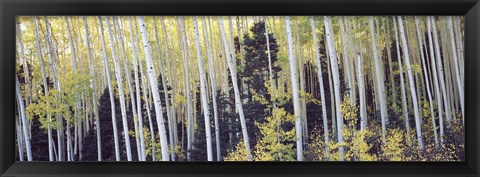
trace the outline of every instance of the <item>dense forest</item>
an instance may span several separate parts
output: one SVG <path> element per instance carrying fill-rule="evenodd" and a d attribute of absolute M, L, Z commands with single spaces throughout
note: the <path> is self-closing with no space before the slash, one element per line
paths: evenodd
<path fill-rule="evenodd" d="M 95 16 L 81 17 L 21 16 L 17 18 L 16 39 L 16 152 L 18 161 L 464 161 L 464 18 L 459 16 L 317 16 L 313 17 L 303 16 L 226 16 L 160 17 Z"/>

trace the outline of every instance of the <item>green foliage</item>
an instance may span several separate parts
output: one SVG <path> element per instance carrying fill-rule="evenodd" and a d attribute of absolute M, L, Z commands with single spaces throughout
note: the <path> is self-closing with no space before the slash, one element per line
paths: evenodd
<path fill-rule="evenodd" d="M 273 117 L 267 117 L 265 123 L 256 123 L 256 124 L 260 130 L 262 137 L 261 139 L 255 147 L 255 153 L 254 160 L 259 161 L 291 161 L 295 160 L 295 149 L 292 143 L 296 141 L 294 128 L 288 129 L 290 130 L 285 130 L 282 126 L 285 122 L 294 123 L 296 118 L 293 115 L 289 114 L 283 109 L 279 109 L 273 109 Z"/>
<path fill-rule="evenodd" d="M 229 152 L 227 156 L 224 159 L 224 161 L 247 161 L 247 154 L 246 149 L 245 151 L 246 146 L 243 140 L 240 140 L 238 144 L 236 146 L 235 150 Z"/>

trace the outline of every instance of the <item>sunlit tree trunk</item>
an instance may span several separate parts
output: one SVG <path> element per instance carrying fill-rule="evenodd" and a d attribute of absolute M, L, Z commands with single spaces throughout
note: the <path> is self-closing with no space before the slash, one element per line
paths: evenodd
<path fill-rule="evenodd" d="M 190 72 L 188 68 L 188 61 L 189 55 L 187 41 L 185 34 L 184 23 L 184 17 L 179 17 L 180 21 L 176 23 L 179 24 L 180 31 L 178 36 L 179 36 L 180 43 L 182 43 L 183 64 L 184 70 L 185 80 L 186 94 L 185 92 L 187 99 L 187 124 L 186 122 L 187 130 L 187 160 L 190 161 L 190 159 L 193 141 L 193 133 L 194 129 L 193 124 L 193 119 L 192 115 L 193 115 L 192 111 L 193 107 L 192 102 L 192 97 L 190 85 Z"/>
<path fill-rule="evenodd" d="M 69 44 L 71 59 L 73 70 L 75 75 L 77 75 L 77 70 L 75 54 L 75 48 L 73 43 L 73 39 L 70 28 L 68 17 L 65 17 L 66 22 L 67 26 L 67 30 L 69 38 Z M 67 135 L 67 160 L 70 161 L 74 161 L 74 152 L 72 144 L 72 137 L 70 129 L 71 124 L 70 119 L 66 119 L 67 121 L 66 129 Z M 80 102 L 76 101 L 74 109 L 74 119 L 78 119 L 77 115 L 79 108 L 79 103 Z M 77 131 L 77 124 L 74 123 L 75 129 L 75 134 Z M 76 138 L 75 140 L 75 144 L 77 144 Z"/>
<path fill-rule="evenodd" d="M 403 72 L 402 61 L 400 53 L 399 41 L 398 36 L 396 19 L 395 17 L 393 18 L 394 24 L 395 38 L 397 58 L 399 64 L 400 78 L 400 85 L 401 95 L 402 109 L 403 115 L 405 119 L 405 123 L 406 129 L 407 134 L 409 134 L 410 129 L 409 126 L 409 120 L 408 109 L 407 100 L 404 77 Z"/>
<path fill-rule="evenodd" d="M 457 54 L 457 50 L 455 41 L 453 25 L 452 18 L 453 17 L 449 16 L 447 17 L 448 23 L 448 29 L 450 36 L 450 40 L 452 49 L 453 61 L 454 65 L 454 69 L 453 69 L 455 73 L 457 84 L 456 84 L 458 89 L 456 90 L 459 92 L 461 109 L 462 111 L 462 122 L 464 122 L 464 90 L 463 92 L 464 89 L 462 81 L 460 74 L 461 74 L 460 70 L 459 65 Z"/>
<path fill-rule="evenodd" d="M 161 149 L 162 155 L 162 161 L 169 161 L 168 145 L 165 128 L 163 115 L 161 102 L 159 93 L 158 88 L 158 84 L 152 60 L 153 56 L 152 57 L 151 47 L 148 41 L 146 25 L 143 16 L 137 16 L 138 22 L 140 28 L 141 34 L 144 47 L 144 51 L 147 65 L 148 75 L 150 82 L 150 88 L 151 88 L 154 101 L 158 130 L 159 128 L 160 142 Z"/>
<path fill-rule="evenodd" d="M 110 76 L 110 72 L 107 52 L 104 33 L 103 23 L 102 18 L 104 17 L 98 17 L 100 23 L 102 47 L 105 69 L 105 74 L 107 78 L 107 85 L 108 87 L 110 100 L 111 108 L 112 123 L 113 129 L 114 138 L 115 150 L 115 155 L 116 161 L 120 161 L 120 154 L 119 143 L 117 125 L 116 119 L 114 95 L 115 95 L 112 84 Z"/>
<path fill-rule="evenodd" d="M 333 78 L 334 93 L 335 101 L 337 125 L 337 135 L 338 143 L 343 144 L 344 140 L 343 139 L 343 120 L 342 115 L 340 109 L 341 100 L 340 91 L 340 85 L 339 72 L 338 63 L 337 59 L 333 33 L 331 30 L 331 18 L 327 16 L 324 16 L 325 31 L 326 39 L 328 47 L 328 53 L 330 57 L 330 61 Z M 344 149 L 343 145 L 339 146 L 339 157 L 342 162 L 344 159 Z"/>
<path fill-rule="evenodd" d="M 310 22 L 312 31 L 316 61 L 317 69 L 317 75 L 319 83 L 319 90 L 321 98 L 322 113 L 323 125 L 324 136 L 325 150 L 327 157 L 329 156 L 329 148 L 326 144 L 330 141 L 329 138 L 328 119 L 327 115 L 326 102 L 324 90 L 322 69 L 321 66 L 321 61 L 318 43 L 317 42 L 317 38 L 315 24 L 314 17 L 310 15 Z"/>
<path fill-rule="evenodd" d="M 102 157 L 101 136 L 100 121 L 99 119 L 97 103 L 97 90 L 94 78 L 95 75 L 93 62 L 92 59 L 93 59 L 92 52 L 90 45 L 90 37 L 88 23 L 86 16 L 83 17 L 83 18 L 86 36 L 86 42 L 88 55 L 89 65 L 90 74 L 92 78 L 91 81 L 90 80 L 93 90 L 93 97 L 92 101 L 95 120 L 95 126 L 97 138 L 97 155 L 98 161 L 102 161 Z"/>
<path fill-rule="evenodd" d="M 159 56 L 158 61 L 159 65 L 160 75 L 161 76 L 164 93 L 165 102 L 167 115 L 168 127 L 169 136 L 170 150 L 170 157 L 172 161 L 175 161 L 175 156 L 174 147 L 175 143 L 174 142 L 174 138 L 173 129 L 174 129 L 170 111 L 169 101 L 168 86 L 167 87 L 165 72 L 163 63 L 163 59 L 161 58 L 160 41 L 158 36 L 156 19 L 157 18 L 153 17 L 155 38 L 158 43 L 157 51 Z"/>
<path fill-rule="evenodd" d="M 220 26 L 220 30 L 225 51 L 228 60 L 228 64 L 232 81 L 232 84 L 234 88 L 235 100 L 236 107 L 238 111 L 240 117 L 240 121 L 242 130 L 243 140 L 246 148 L 247 158 L 250 161 L 252 161 L 252 156 L 251 152 L 249 139 L 246 124 L 246 122 L 243 110 L 243 106 L 240 97 L 240 93 L 237 82 L 237 76 L 236 69 L 234 66 L 233 54 L 231 52 L 230 54 L 230 49 L 227 42 L 226 35 L 222 18 L 218 16 L 218 21 Z"/>
<path fill-rule="evenodd" d="M 44 18 L 46 25 L 46 38 L 49 50 L 49 56 L 48 54 L 49 60 L 49 64 L 51 69 L 52 75 L 54 78 L 54 89 L 60 91 L 61 91 L 60 83 L 58 79 L 56 68 L 56 52 L 54 44 L 52 43 L 51 34 L 50 24 L 47 17 L 45 15 Z M 63 130 L 64 130 L 63 123 L 63 117 L 61 113 L 57 114 L 58 119 L 59 120 L 57 120 L 60 125 L 57 129 L 58 154 L 58 161 L 64 161 L 65 159 L 64 133 Z M 58 99 L 60 99 L 60 92 L 57 96 Z M 60 105 L 56 105 L 57 107 Z"/>
<path fill-rule="evenodd" d="M 303 161 L 303 139 L 302 141 L 303 135 L 302 130 L 303 130 L 301 114 L 301 107 L 299 93 L 299 89 L 298 76 L 297 65 L 295 61 L 293 40 L 292 37 L 292 32 L 290 20 L 290 16 L 285 16 L 285 25 L 287 38 L 288 54 L 291 81 L 292 85 L 292 89 L 293 93 L 292 94 L 293 98 L 294 112 L 296 118 L 295 123 L 296 141 L 297 161 Z"/>
<path fill-rule="evenodd" d="M 438 137 L 436 128 L 435 115 L 432 97 L 430 86 L 429 77 L 427 71 L 424 54 L 423 47 L 422 39 L 423 37 L 421 32 L 420 29 L 418 17 L 415 17 L 415 21 L 417 34 L 420 50 L 421 61 L 422 63 L 424 76 L 425 78 L 426 86 L 429 102 L 431 116 L 432 122 L 433 131 L 434 135 L 435 147 L 438 148 Z"/>
<path fill-rule="evenodd" d="M 119 25 L 118 21 L 119 21 L 118 17 L 114 17 L 113 23 L 114 31 L 118 31 L 114 37 L 119 36 L 119 41 L 121 49 L 122 59 L 124 67 L 123 68 L 125 73 L 128 91 L 130 95 L 131 110 L 133 116 L 134 128 L 135 138 L 137 149 L 136 147 L 137 153 L 137 157 L 139 157 L 139 160 L 142 155 L 139 135 L 138 124 L 138 118 L 136 110 L 136 103 L 131 80 L 130 70 L 126 60 L 125 42 L 123 38 L 123 34 L 121 29 L 123 29 L 123 27 Z M 119 68 L 121 71 L 121 65 L 119 60 Z"/>
<path fill-rule="evenodd" d="M 274 78 L 272 68 L 271 54 L 270 50 L 270 46 L 269 37 L 268 28 L 267 17 L 265 16 L 263 17 L 265 28 L 265 34 L 266 40 L 267 52 L 269 67 L 269 73 L 270 85 L 274 91 L 275 89 L 276 91 L 276 85 L 274 81 Z M 274 96 L 272 94 L 272 108 L 275 109 L 276 105 L 276 101 Z"/>
<path fill-rule="evenodd" d="M 427 22 L 428 36 L 429 44 L 430 60 L 432 67 L 433 78 L 435 91 L 437 98 L 436 97 L 438 107 L 439 119 L 440 138 L 440 142 L 442 145 L 444 141 L 443 137 L 444 135 L 443 116 L 443 105 L 442 96 L 440 92 L 440 87 L 438 83 L 437 68 L 435 56 L 434 47 L 432 39 L 431 24 L 430 16 L 427 16 Z"/>
<path fill-rule="evenodd" d="M 217 91 L 216 84 L 214 63 L 212 54 L 211 49 L 212 47 L 210 42 L 211 38 L 209 38 L 209 30 L 207 30 L 207 18 L 203 17 L 204 39 L 205 39 L 207 55 L 208 60 L 209 72 L 211 86 L 213 110 L 214 112 L 214 119 L 216 150 L 216 160 L 219 161 L 221 160 L 220 131 L 219 126 L 217 100 Z"/>
<path fill-rule="evenodd" d="M 49 91 L 47 81 L 45 64 L 43 58 L 42 50 L 41 45 L 39 31 L 38 33 L 37 17 L 33 17 L 34 19 L 34 23 L 36 39 L 36 43 L 38 51 L 38 55 L 40 62 L 40 68 L 42 76 L 42 82 L 44 90 L 44 95 L 47 96 L 49 95 Z M 49 157 L 49 161 L 54 161 L 53 150 L 53 144 L 52 129 L 50 124 L 52 123 L 50 110 L 47 113 L 48 127 L 47 125 L 48 139 Z M 49 105 L 48 102 L 47 105 Z"/>
<path fill-rule="evenodd" d="M 106 22 L 107 26 L 107 31 L 109 36 L 110 42 L 110 46 L 114 63 L 114 69 L 116 77 L 119 94 L 120 100 L 120 105 L 122 117 L 123 130 L 124 132 L 125 145 L 127 156 L 127 161 L 131 161 L 132 159 L 131 149 L 130 142 L 130 138 L 128 133 L 129 129 L 128 126 L 126 108 L 125 97 L 123 87 L 124 87 L 119 60 L 116 55 L 114 46 L 114 42 L 113 37 L 110 26 L 110 21 L 108 17 L 107 18 Z"/>
<path fill-rule="evenodd" d="M 138 68 L 139 68 L 137 58 L 136 49 L 135 45 L 137 42 L 134 37 L 133 30 L 133 26 L 131 17 L 129 17 L 130 37 L 131 42 L 132 54 L 134 65 L 134 76 L 135 82 L 136 102 L 136 109 L 138 110 L 131 110 L 133 111 L 137 111 L 137 115 L 139 130 L 140 141 L 141 155 L 139 156 L 139 160 L 141 161 L 145 161 L 146 159 L 145 141 L 144 139 L 143 120 L 141 108 L 141 95 L 139 78 L 138 71 L 139 73 Z"/>
<path fill-rule="evenodd" d="M 195 40 L 197 55 L 199 71 L 200 79 L 201 101 L 202 101 L 204 118 L 205 120 L 206 142 L 207 146 L 207 157 L 208 161 L 213 161 L 213 156 L 210 125 L 210 114 L 208 106 L 206 91 L 207 90 L 206 81 L 206 75 L 204 69 L 203 63 L 202 50 L 200 46 L 200 35 L 199 33 L 197 17 L 195 15 L 193 18 L 194 24 L 195 36 Z"/>
<path fill-rule="evenodd" d="M 18 115 L 15 120 L 15 126 L 17 141 L 18 153 L 19 159 L 20 161 L 24 161 L 24 153 L 25 155 L 24 148 L 24 140 L 22 130 L 21 119 L 21 115 Z M 20 106 L 17 106 L 17 112 L 21 114 Z M 54 160 L 49 160 L 52 161 Z M 20 118 L 20 122 L 19 120 Z"/>
<path fill-rule="evenodd" d="M 412 97 L 416 126 L 417 138 L 418 144 L 420 149 L 423 149 L 423 142 L 421 126 L 421 119 L 420 117 L 418 104 L 417 95 L 415 88 L 415 83 L 413 78 L 412 69 L 410 63 L 410 59 L 409 54 L 408 47 L 404 31 L 402 16 L 398 16 L 398 19 L 400 34 L 403 46 L 404 52 L 405 63 L 407 68 L 407 72 L 409 79 L 410 86 L 410 90 Z"/>
<path fill-rule="evenodd" d="M 172 124 L 174 137 L 173 141 L 173 145 L 175 146 L 179 143 L 178 142 L 177 123 L 176 113 L 175 108 L 175 91 L 176 89 L 174 88 L 175 84 L 175 80 L 173 78 L 170 67 L 172 60 L 169 55 L 169 49 L 167 32 L 167 28 L 165 24 L 165 21 L 163 17 L 160 17 L 161 25 L 164 39 L 165 51 L 165 60 L 168 61 L 167 67 L 168 73 L 168 78 L 167 76 L 170 86 L 172 87 L 172 91 L 170 99 L 171 106 L 169 106 L 171 117 Z M 173 66 L 173 70 L 177 69 Z"/>
<path fill-rule="evenodd" d="M 382 139 L 383 143 L 386 143 L 386 121 L 388 118 L 387 105 L 385 95 L 385 91 L 384 81 L 382 75 L 383 71 L 381 65 L 383 63 L 379 57 L 378 56 L 377 50 L 376 41 L 373 23 L 373 19 L 370 15 L 369 20 L 369 22 L 373 52 L 373 57 L 375 65 L 375 69 L 377 84 L 378 93 L 377 91 L 380 107 L 381 120 L 382 130 Z"/>
<path fill-rule="evenodd" d="M 346 75 L 347 85 L 348 83 L 348 88 L 350 91 L 349 95 L 351 102 L 354 102 L 354 97 L 353 90 L 354 86 L 352 76 L 351 78 L 352 74 L 350 72 L 349 58 L 347 50 L 347 42 L 345 38 L 345 31 L 344 26 L 343 17 L 340 16 L 339 19 L 340 30 L 341 34 L 341 41 L 343 50 L 342 55 L 343 53 L 343 64 L 345 69 L 344 70 Z"/>
<path fill-rule="evenodd" d="M 32 161 L 32 154 L 31 147 L 30 138 L 27 125 L 27 120 L 26 116 L 24 103 L 22 94 L 20 88 L 20 84 L 18 80 L 18 78 L 16 75 L 16 89 L 17 99 L 20 111 L 20 115 L 22 124 L 22 128 L 24 137 L 27 154 L 27 159 L 28 161 Z"/>
<path fill-rule="evenodd" d="M 360 54 L 357 54 L 357 80 L 359 89 L 360 115 L 360 127 L 362 131 L 365 130 L 366 130 L 368 117 L 367 116 L 366 109 L 365 86 L 364 81 L 363 68 Z"/>

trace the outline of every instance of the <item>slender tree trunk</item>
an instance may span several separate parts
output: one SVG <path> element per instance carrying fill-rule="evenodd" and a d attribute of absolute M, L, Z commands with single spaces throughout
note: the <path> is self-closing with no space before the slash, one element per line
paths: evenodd
<path fill-rule="evenodd" d="M 16 89 L 17 99 L 20 111 L 20 115 L 22 124 L 22 128 L 25 142 L 27 154 L 27 159 L 28 161 L 32 161 L 32 154 L 31 147 L 30 138 L 27 125 L 27 120 L 25 112 L 25 108 L 22 94 L 20 88 L 20 84 L 18 80 L 18 78 L 16 75 Z"/>
<path fill-rule="evenodd" d="M 210 42 L 211 38 L 210 39 L 208 33 L 209 35 L 210 30 L 207 30 L 207 20 L 204 16 L 203 21 L 204 33 L 204 37 L 206 44 L 207 57 L 208 59 L 209 73 L 211 85 L 212 95 L 212 101 L 214 113 L 215 134 L 216 148 L 216 156 L 217 161 L 221 161 L 221 148 L 219 123 L 217 101 L 217 94 L 216 83 L 213 58 L 211 50 L 212 47 Z M 210 26 L 210 20 L 209 22 L 209 28 Z"/>
<path fill-rule="evenodd" d="M 294 51 L 294 47 L 292 37 L 292 32 L 290 20 L 290 16 L 285 16 L 285 25 L 287 38 L 288 54 L 291 81 L 292 85 L 294 110 L 296 119 L 295 122 L 296 141 L 297 161 L 303 161 L 303 139 L 302 141 L 303 135 L 302 130 L 303 130 L 301 114 L 301 107 L 299 93 L 299 84 L 297 78 L 298 73 L 297 69 L 297 65 L 295 61 Z"/>
<path fill-rule="evenodd" d="M 384 81 L 382 75 L 383 71 L 381 65 L 383 63 L 379 57 L 377 55 L 377 50 L 376 41 L 373 23 L 373 18 L 369 16 L 369 22 L 373 52 L 373 57 L 375 65 L 375 70 L 377 83 L 377 87 L 378 91 L 377 93 L 379 100 L 381 117 L 382 131 L 382 139 L 383 143 L 386 143 L 386 121 L 388 118 L 387 105 L 385 97 L 385 91 Z"/>
<path fill-rule="evenodd" d="M 422 41 L 421 39 L 423 38 L 422 34 L 424 34 L 420 32 L 419 22 L 418 17 L 415 17 L 416 30 L 417 32 L 418 40 L 420 49 L 420 53 L 423 69 L 424 73 L 425 81 L 429 102 L 430 109 L 432 122 L 433 131 L 434 135 L 435 146 L 437 149 L 439 144 L 438 141 L 438 137 L 436 128 L 435 115 L 433 104 L 432 96 L 430 87 L 429 78 L 427 71 L 424 54 Z"/>
<path fill-rule="evenodd" d="M 327 115 L 326 102 L 324 90 L 323 79 L 323 75 L 321 65 L 321 61 L 318 43 L 317 42 L 317 38 L 315 25 L 314 18 L 313 16 L 310 16 L 310 21 L 312 32 L 314 44 L 314 48 L 316 60 L 317 70 L 317 75 L 319 83 L 319 90 L 321 98 L 322 113 L 323 123 L 324 138 L 325 150 L 327 157 L 329 157 L 329 148 L 327 145 L 330 140 L 329 139 L 328 119 Z"/>
<path fill-rule="evenodd" d="M 205 120 L 206 142 L 207 146 L 207 155 L 208 161 L 213 161 L 213 156 L 210 125 L 210 114 L 208 106 L 206 91 L 207 90 L 206 81 L 206 75 L 204 70 L 202 53 L 200 45 L 200 34 L 199 34 L 197 18 L 195 15 L 193 18 L 194 24 L 195 36 L 195 40 L 197 55 L 200 79 L 201 101 L 202 101 L 204 118 Z"/>
<path fill-rule="evenodd" d="M 169 137 L 170 149 L 170 157 L 172 161 L 175 161 L 174 145 L 175 145 L 174 141 L 174 137 L 173 130 L 174 129 L 169 106 L 169 97 L 165 74 L 164 68 L 163 61 L 161 58 L 160 42 L 157 31 L 157 26 L 156 19 L 157 18 L 153 17 L 154 25 L 154 30 L 155 38 L 159 45 L 158 44 L 157 51 L 159 56 L 158 63 L 159 63 L 160 75 L 162 80 L 162 84 L 164 92 L 165 103 L 166 107 L 168 126 Z M 162 29 L 165 30 L 167 29 Z"/>
<path fill-rule="evenodd" d="M 175 91 L 176 89 L 174 88 L 175 84 L 175 80 L 173 78 L 170 67 L 172 60 L 169 56 L 169 48 L 168 41 L 167 30 L 164 19 L 160 16 L 161 24 L 161 25 L 163 33 L 165 49 L 165 57 L 166 61 L 168 61 L 167 67 L 168 73 L 168 78 L 167 76 L 170 86 L 172 87 L 172 91 L 171 95 L 172 95 L 170 98 L 171 106 L 169 106 L 171 116 L 173 131 L 174 137 L 173 146 L 177 146 L 178 142 L 177 123 L 175 107 Z M 177 69 L 173 66 L 173 70 Z"/>
<path fill-rule="evenodd" d="M 453 69 L 455 73 L 457 84 L 456 84 L 458 89 L 457 90 L 459 94 L 460 98 L 460 102 L 462 113 L 462 121 L 464 124 L 464 89 L 462 81 L 460 74 L 460 70 L 459 65 L 457 54 L 457 49 L 455 43 L 454 31 L 453 26 L 452 17 L 450 16 L 447 17 L 448 23 L 448 29 L 450 36 L 451 45 L 452 49 L 453 61 L 454 65 L 454 69 Z"/>
<path fill-rule="evenodd" d="M 427 24 L 428 34 L 430 57 L 432 68 L 434 85 L 435 91 L 437 98 L 436 97 L 438 108 L 439 119 L 440 135 L 440 142 L 442 145 L 444 141 L 443 137 L 444 135 L 443 118 L 443 105 L 442 96 L 440 93 L 440 89 L 441 89 L 438 83 L 437 68 L 435 57 L 434 46 L 432 41 L 431 24 L 430 16 L 428 16 L 427 19 Z"/>
<path fill-rule="evenodd" d="M 56 52 L 54 44 L 52 42 L 51 37 L 50 39 L 51 33 L 50 24 L 47 17 L 45 15 L 44 18 L 46 25 L 46 38 L 50 54 L 48 55 L 49 59 L 49 64 L 51 69 L 52 75 L 54 78 L 54 89 L 60 91 L 61 91 L 60 83 L 58 79 L 56 68 Z M 58 161 L 64 161 L 65 159 L 64 139 L 63 124 L 63 117 L 60 113 L 58 114 L 57 114 L 59 126 L 57 130 L 58 153 Z M 60 92 L 57 96 L 58 99 L 60 99 Z M 57 107 L 60 105 L 56 105 Z"/>
<path fill-rule="evenodd" d="M 158 89 L 158 84 L 152 60 L 153 57 L 151 51 L 151 47 L 148 41 L 146 25 L 142 16 L 137 17 L 141 32 L 143 44 L 144 44 L 144 49 L 148 73 L 148 76 L 150 81 L 150 85 L 154 99 L 157 124 L 159 130 L 160 138 L 160 143 L 162 154 L 162 161 L 169 161 L 168 146 L 164 121 L 161 102 Z"/>
<path fill-rule="evenodd" d="M 104 33 L 102 17 L 98 17 L 100 24 L 102 44 L 104 62 L 105 70 L 105 74 L 107 78 L 107 85 L 108 87 L 110 100 L 111 108 L 112 123 L 113 129 L 114 138 L 115 150 L 115 155 L 116 161 L 120 161 L 120 154 L 119 143 L 117 126 L 115 108 L 114 96 L 115 94 L 113 90 L 112 82 L 111 82 L 109 66 L 108 57 L 106 49 L 106 46 Z"/>
<path fill-rule="evenodd" d="M 23 142 L 24 141 L 23 134 L 21 128 L 22 130 L 21 119 L 21 115 L 19 115 L 15 120 L 15 126 L 17 141 L 18 153 L 19 159 L 20 161 L 24 161 L 24 153 L 25 155 Z M 18 106 L 17 109 L 18 113 L 21 114 L 20 106 Z M 19 120 L 20 118 L 20 122 Z M 52 161 L 51 159 L 50 161 Z"/>
<path fill-rule="evenodd" d="M 116 77 L 120 100 L 120 105 L 122 116 L 123 131 L 124 131 L 125 146 L 127 155 L 127 161 L 131 161 L 132 159 L 131 149 L 130 142 L 130 138 L 128 133 L 129 129 L 128 126 L 126 108 L 125 97 L 123 88 L 124 86 L 122 78 L 121 70 L 119 60 L 117 57 L 115 52 L 113 36 L 111 32 L 109 18 L 108 20 L 108 16 L 106 21 L 107 25 L 107 31 L 109 36 L 110 42 L 110 46 L 114 63 L 114 69 Z"/>
<path fill-rule="evenodd" d="M 91 84 L 93 89 L 93 97 L 92 101 L 93 105 L 95 121 L 95 126 L 97 138 L 97 155 L 98 161 L 102 161 L 102 156 L 101 137 L 101 133 L 99 117 L 98 113 L 97 102 L 97 92 L 95 83 L 94 76 L 95 76 L 93 63 L 92 58 L 93 58 L 92 53 L 92 51 L 90 45 L 90 36 L 89 32 L 88 23 L 86 16 L 83 17 L 84 23 L 86 36 L 86 40 L 88 55 L 90 73 L 91 77 L 93 77 L 91 80 Z"/>
<path fill-rule="evenodd" d="M 135 137 L 137 154 L 139 160 L 142 155 L 142 151 L 140 143 L 139 129 L 138 126 L 138 118 L 136 110 L 136 105 L 135 96 L 133 92 L 133 90 L 129 66 L 127 63 L 126 58 L 125 46 L 124 44 L 125 42 L 123 38 L 123 34 L 121 29 L 123 29 L 124 28 L 120 26 L 118 22 L 119 20 L 116 16 L 115 18 L 114 16 L 115 20 L 113 20 L 114 25 L 114 29 L 116 32 L 116 27 L 118 27 L 118 34 L 117 32 L 115 36 L 119 36 L 120 37 L 120 41 L 119 41 L 121 48 L 122 57 L 123 61 L 124 69 L 127 81 L 126 85 L 128 86 L 128 91 L 130 95 L 131 110 L 133 118 L 134 126 Z M 120 65 L 120 60 L 119 62 L 119 67 Z M 121 70 L 121 66 L 119 69 Z"/>
<path fill-rule="evenodd" d="M 267 17 L 265 16 L 263 17 L 265 28 L 265 33 L 267 49 L 267 53 L 269 66 L 269 73 L 270 85 L 274 91 L 275 89 L 276 91 L 276 85 L 274 81 L 274 79 L 272 67 L 271 55 L 270 48 L 269 36 L 268 29 Z M 276 107 L 276 99 L 272 94 L 272 108 L 275 109 Z"/>
<path fill-rule="evenodd" d="M 338 61 L 337 59 L 333 33 L 331 30 L 331 18 L 326 16 L 324 16 L 325 31 L 328 48 L 329 49 L 328 51 L 330 58 L 331 67 L 333 76 L 333 81 L 335 96 L 336 109 L 337 129 L 338 143 L 343 144 L 344 140 L 343 139 L 343 120 L 342 115 L 340 109 L 341 100 L 340 91 L 340 83 L 339 74 Z M 344 159 L 344 149 L 343 145 L 339 146 L 339 157 L 342 162 Z"/>
<path fill-rule="evenodd" d="M 190 85 L 190 73 L 188 67 L 188 61 L 189 55 L 187 41 L 185 34 L 184 23 L 184 17 L 180 17 L 179 27 L 180 29 L 178 37 L 181 38 L 183 58 L 183 63 L 185 74 L 184 72 L 185 77 L 186 93 L 185 93 L 187 97 L 187 116 L 186 114 L 187 120 L 187 160 L 190 161 L 190 159 L 193 141 L 194 136 L 193 135 L 194 130 L 192 112 L 193 107 L 192 102 L 192 97 Z"/>
<path fill-rule="evenodd" d="M 143 125 L 143 118 L 141 108 L 141 95 L 139 78 L 138 73 L 138 63 L 137 58 L 136 49 L 135 45 L 137 42 L 134 37 L 133 30 L 132 20 L 130 16 L 129 18 L 130 36 L 131 44 L 134 66 L 135 91 L 136 93 L 136 107 L 139 130 L 141 154 L 139 157 L 140 162 L 141 161 L 146 161 L 146 154 L 145 145 Z M 134 111 L 136 110 L 131 110 Z"/>
<path fill-rule="evenodd" d="M 418 108 L 419 109 L 417 101 L 417 94 L 415 88 L 415 83 L 413 78 L 412 69 L 410 64 L 410 60 L 407 42 L 406 41 L 405 33 L 404 32 L 403 21 L 401 16 L 398 16 L 398 20 L 401 39 L 403 44 L 404 54 L 407 70 L 408 78 L 409 76 L 410 89 L 412 97 L 416 126 L 417 138 L 418 144 L 420 149 L 423 149 L 423 142 L 421 126 L 421 120 Z"/>
<path fill-rule="evenodd" d="M 395 39 L 397 54 L 397 59 L 399 64 L 400 78 L 401 95 L 402 103 L 402 109 L 403 115 L 405 119 L 406 131 L 408 135 L 409 133 L 409 123 L 408 108 L 405 87 L 405 83 L 403 74 L 402 59 L 401 59 L 399 43 L 397 28 L 396 18 L 394 16 L 393 20 L 394 20 Z"/>
<path fill-rule="evenodd" d="M 44 90 L 44 95 L 47 96 L 49 95 L 49 91 L 47 81 L 45 65 L 43 58 L 42 50 L 41 45 L 39 31 L 38 33 L 37 17 L 34 17 L 34 23 L 36 38 L 36 42 L 38 51 L 38 55 L 40 62 L 40 66 L 42 77 L 42 82 Z M 54 161 L 53 152 L 53 144 L 52 129 L 50 124 L 52 123 L 50 110 L 47 113 L 48 127 L 47 125 L 48 139 L 49 157 L 49 161 Z M 49 103 L 46 104 L 49 105 Z"/>
<path fill-rule="evenodd" d="M 352 74 L 350 73 L 349 58 L 347 50 L 347 42 L 345 38 L 345 31 L 344 26 L 343 17 L 340 16 L 339 19 L 340 28 L 341 36 L 341 41 L 343 50 L 342 55 L 343 53 L 343 64 L 345 69 L 344 69 L 346 76 L 347 83 L 349 88 L 348 89 L 350 93 L 349 94 L 350 99 L 352 103 L 354 103 L 353 90 L 353 83 Z"/>
<path fill-rule="evenodd" d="M 222 18 L 219 15 L 218 20 L 220 27 L 220 31 L 222 36 L 222 40 L 224 45 L 225 51 L 226 56 L 227 56 L 232 83 L 234 89 L 236 109 L 237 109 L 240 117 L 240 121 L 241 125 L 243 138 L 246 149 L 247 157 L 248 161 L 252 161 L 252 156 L 251 152 L 249 139 L 246 124 L 246 122 L 243 110 L 243 106 L 240 97 L 240 93 L 237 82 L 237 78 L 236 69 L 234 66 L 233 53 L 230 53 L 230 49 L 227 42 L 226 35 Z"/>

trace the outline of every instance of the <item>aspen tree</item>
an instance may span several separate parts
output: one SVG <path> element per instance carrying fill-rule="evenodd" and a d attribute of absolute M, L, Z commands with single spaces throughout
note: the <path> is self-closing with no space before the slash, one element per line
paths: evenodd
<path fill-rule="evenodd" d="M 153 96 L 156 115 L 158 130 L 159 128 L 160 143 L 162 155 L 162 161 L 170 161 L 168 150 L 168 146 L 165 127 L 163 114 L 161 102 L 159 93 L 158 88 L 158 84 L 152 60 L 153 56 L 152 57 L 151 47 L 148 41 L 146 25 L 143 16 L 138 16 L 137 18 L 141 33 L 146 61 L 146 65 L 148 73 L 148 77 L 150 82 L 150 87 L 152 91 L 152 96 Z"/>
<path fill-rule="evenodd" d="M 251 152 L 249 139 L 246 124 L 246 122 L 243 110 L 243 106 L 240 97 L 240 93 L 237 82 L 237 78 L 236 69 L 234 66 L 233 53 L 230 53 L 230 49 L 227 42 L 226 35 L 223 22 L 221 17 L 219 15 L 218 20 L 220 26 L 220 30 L 225 51 L 226 57 L 227 55 L 228 64 L 232 81 L 232 84 L 234 88 L 235 102 L 236 108 L 240 117 L 240 121 L 244 143 L 248 161 L 252 161 L 252 156 Z"/>

